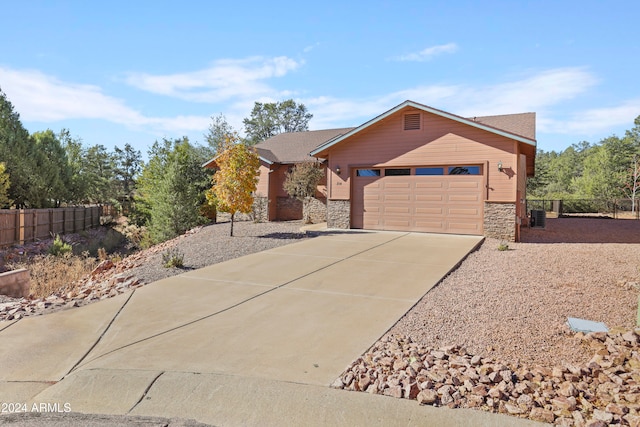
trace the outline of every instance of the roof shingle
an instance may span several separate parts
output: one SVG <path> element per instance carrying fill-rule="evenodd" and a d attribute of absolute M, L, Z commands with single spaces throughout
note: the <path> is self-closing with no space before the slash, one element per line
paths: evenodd
<path fill-rule="evenodd" d="M 338 136 L 345 134 L 355 128 L 340 128 L 334 129 L 286 133 L 278 134 L 260 143 L 255 146 L 260 156 L 273 163 L 297 163 L 312 160 L 309 153 L 320 145 Z"/>

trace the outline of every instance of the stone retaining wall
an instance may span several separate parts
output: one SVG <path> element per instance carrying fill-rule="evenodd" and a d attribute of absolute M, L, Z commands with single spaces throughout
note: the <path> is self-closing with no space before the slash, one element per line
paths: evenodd
<path fill-rule="evenodd" d="M 516 203 L 503 203 L 485 202 L 484 207 L 484 235 L 488 237 L 509 241 L 515 241 L 516 237 Z"/>
<path fill-rule="evenodd" d="M 29 296 L 30 286 L 30 274 L 28 270 L 24 269 L 19 269 L 6 272 L 0 274 L 0 295 L 4 295 L 16 298 L 26 298 Z"/>
<path fill-rule="evenodd" d="M 263 196 L 255 196 L 253 206 L 253 213 L 254 221 L 259 222 L 268 222 L 268 198 Z"/>

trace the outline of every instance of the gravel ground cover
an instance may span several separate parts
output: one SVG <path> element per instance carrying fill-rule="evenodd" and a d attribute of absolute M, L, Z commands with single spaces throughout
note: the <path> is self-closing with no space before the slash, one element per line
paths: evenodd
<path fill-rule="evenodd" d="M 640 335 L 635 331 L 640 277 L 640 221 L 593 218 L 548 218 L 546 229 L 523 229 L 522 243 L 509 243 L 509 250 L 498 251 L 501 241 L 489 238 L 453 272 L 427 294 L 377 342 L 363 355 L 354 360 L 331 386 L 338 388 L 417 400 L 421 404 L 482 409 L 564 426 L 589 427 L 615 425 L 640 426 Z M 572 333 L 566 323 L 569 316 L 605 322 L 613 330 L 609 333 Z"/>
<path fill-rule="evenodd" d="M 389 331 L 388 335 L 408 335 L 417 343 L 433 347 L 461 345 L 471 352 L 513 363 L 522 362 L 547 365 L 584 362 L 592 355 L 576 342 L 566 323 L 568 316 L 605 322 L 609 327 L 635 328 L 640 276 L 640 221 L 579 218 L 547 219 L 547 229 L 523 229 L 522 243 L 509 243 L 509 251 L 497 251 L 500 241 L 487 238 L 480 249 L 470 255 L 461 266 L 431 291 Z"/>
<path fill-rule="evenodd" d="M 156 246 L 147 255 L 144 262 L 128 272 L 138 278 L 144 283 L 149 283 L 193 269 L 197 269 L 246 255 L 288 244 L 309 237 L 299 229 L 303 226 L 302 221 L 273 222 L 257 223 L 248 221 L 234 222 L 234 236 L 230 237 L 230 222 L 224 222 L 197 228 L 180 237 Z M 184 268 L 164 268 L 162 264 L 162 254 L 170 248 L 174 248 L 184 255 Z"/>

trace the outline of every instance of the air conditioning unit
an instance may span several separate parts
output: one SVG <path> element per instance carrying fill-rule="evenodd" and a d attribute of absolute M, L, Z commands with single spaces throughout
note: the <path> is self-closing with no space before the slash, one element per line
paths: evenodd
<path fill-rule="evenodd" d="M 544 210 L 531 210 L 530 223 L 530 227 L 535 228 L 545 228 L 546 222 L 546 211 Z"/>

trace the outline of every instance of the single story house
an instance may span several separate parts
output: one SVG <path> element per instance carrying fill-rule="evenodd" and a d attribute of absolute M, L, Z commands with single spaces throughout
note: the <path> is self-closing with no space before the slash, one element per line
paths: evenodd
<path fill-rule="evenodd" d="M 264 204 L 262 218 L 269 220 L 302 219 L 302 204 L 288 197 L 282 186 L 286 172 L 295 163 L 312 160 L 321 162 L 326 171 L 325 180 L 319 185 L 314 209 L 316 221 L 326 219 L 329 228 L 409 231 L 482 235 L 512 241 L 519 240 L 520 225 L 527 221 L 525 202 L 527 177 L 534 175 L 536 147 L 535 130 L 535 113 L 514 114 L 466 118 L 411 101 L 406 101 L 357 127 L 281 134 L 255 145 L 261 160 L 260 179 L 256 193 L 257 200 Z"/>

